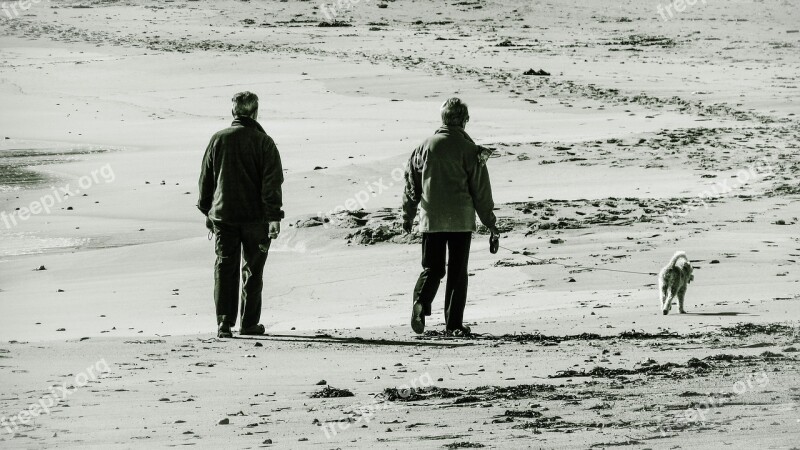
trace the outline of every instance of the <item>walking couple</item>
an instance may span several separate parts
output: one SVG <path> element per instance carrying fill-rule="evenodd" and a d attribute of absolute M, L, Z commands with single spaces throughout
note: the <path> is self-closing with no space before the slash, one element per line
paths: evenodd
<path fill-rule="evenodd" d="M 258 97 L 250 92 L 240 92 L 233 97 L 233 124 L 213 136 L 206 150 L 201 167 L 198 208 L 206 217 L 206 226 L 215 236 L 216 261 L 214 294 L 219 338 L 230 338 L 240 313 L 240 335 L 264 335 L 265 327 L 259 323 L 262 305 L 263 274 L 270 243 L 280 234 L 280 222 L 284 217 L 281 186 L 284 180 L 280 155 L 274 142 L 258 122 Z M 431 306 L 442 279 L 447 276 L 444 312 L 447 332 L 455 336 L 470 334 L 470 329 L 462 323 L 467 296 L 469 251 L 473 233 L 476 229 L 475 214 L 494 236 L 498 236 L 491 188 L 486 162 L 488 150 L 476 144 L 465 131 L 469 118 L 467 105 L 457 98 L 450 98 L 441 107 L 442 126 L 413 151 L 405 170 L 405 189 L 403 199 L 403 230 L 410 234 L 419 209 L 419 230 L 422 234 L 422 271 L 414 288 L 411 325 L 415 333 L 424 333 L 425 317 L 431 316 Z"/>

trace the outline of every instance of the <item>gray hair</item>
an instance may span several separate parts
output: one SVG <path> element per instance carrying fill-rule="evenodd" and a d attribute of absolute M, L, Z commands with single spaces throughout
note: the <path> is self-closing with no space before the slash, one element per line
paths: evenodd
<path fill-rule="evenodd" d="M 251 117 L 258 111 L 258 96 L 251 92 L 246 91 L 235 94 L 232 99 L 233 105 L 233 114 L 236 116 L 242 116 Z"/>
<path fill-rule="evenodd" d="M 440 109 L 443 124 L 450 126 L 463 126 L 469 119 L 468 106 L 458 98 L 454 97 L 445 101 L 442 105 Z"/>

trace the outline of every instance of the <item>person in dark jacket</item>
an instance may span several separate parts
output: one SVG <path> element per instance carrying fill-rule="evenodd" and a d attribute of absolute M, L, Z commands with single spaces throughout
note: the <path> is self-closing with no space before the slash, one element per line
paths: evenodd
<path fill-rule="evenodd" d="M 414 288 L 411 326 L 416 333 L 421 334 L 425 326 L 425 317 L 431 315 L 431 306 L 442 279 L 447 275 L 444 311 L 447 333 L 457 335 L 470 334 L 470 329 L 462 323 L 467 294 L 469 253 L 472 234 L 476 229 L 475 213 L 494 236 L 498 236 L 491 186 L 481 147 L 475 144 L 464 129 L 469 119 L 468 107 L 459 98 L 450 98 L 441 107 L 442 126 L 435 133 L 414 150 L 406 166 L 403 206 L 403 229 L 407 234 L 412 231 L 414 219 L 419 209 L 419 230 L 422 234 L 422 271 Z M 449 251 L 449 261 L 445 261 Z"/>
<path fill-rule="evenodd" d="M 199 199 L 197 207 L 206 217 L 206 227 L 216 235 L 215 248 L 216 253 L 214 294 L 219 338 L 232 338 L 232 327 L 236 324 L 239 305 L 239 277 L 241 272 L 241 320 L 240 335 L 260 335 L 265 333 L 265 327 L 259 323 L 262 305 L 263 272 L 271 240 L 276 238 L 280 232 L 280 222 L 283 217 L 281 185 L 284 181 L 280 155 L 274 142 L 257 121 L 258 109 L 258 97 L 250 92 L 241 92 L 232 97 L 234 122 L 231 126 L 217 133 L 212 137 L 204 155 L 199 183 Z"/>

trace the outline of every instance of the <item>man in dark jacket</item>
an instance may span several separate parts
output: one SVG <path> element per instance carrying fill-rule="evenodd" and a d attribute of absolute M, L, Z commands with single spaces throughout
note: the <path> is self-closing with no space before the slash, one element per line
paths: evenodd
<path fill-rule="evenodd" d="M 424 331 L 425 316 L 431 316 L 431 305 L 441 281 L 447 272 L 445 304 L 446 331 L 455 335 L 470 334 L 470 329 L 462 323 L 467 296 L 469 252 L 472 234 L 476 229 L 475 213 L 496 237 L 496 218 L 493 212 L 494 205 L 488 172 L 481 155 L 481 149 L 467 134 L 464 129 L 469 119 L 467 105 L 457 98 L 451 98 L 441 106 L 442 127 L 415 149 L 407 164 L 405 175 L 405 189 L 403 207 L 403 229 L 410 234 L 419 207 L 419 230 L 422 234 L 422 270 L 413 293 L 412 328 L 418 335 Z M 446 263 L 446 251 L 449 251 L 449 262 Z"/>
<path fill-rule="evenodd" d="M 206 227 L 216 235 L 215 288 L 214 292 L 219 338 L 232 338 L 231 328 L 236 324 L 239 301 L 239 285 L 240 263 L 242 280 L 241 297 L 241 335 L 260 335 L 265 333 L 265 327 L 259 323 L 262 305 L 263 272 L 271 240 L 277 238 L 280 231 L 280 221 L 283 217 L 281 186 L 284 180 L 279 152 L 274 142 L 256 120 L 258 112 L 258 97 L 250 92 L 241 92 L 233 97 L 233 122 L 231 126 L 215 134 L 208 145 L 203 159 L 200 178 L 198 208 L 206 217 Z"/>

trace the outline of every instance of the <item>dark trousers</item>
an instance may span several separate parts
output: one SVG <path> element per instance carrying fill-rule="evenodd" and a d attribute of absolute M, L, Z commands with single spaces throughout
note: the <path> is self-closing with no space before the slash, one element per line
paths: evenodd
<path fill-rule="evenodd" d="M 420 302 L 423 306 L 425 315 L 431 315 L 431 305 L 435 297 L 442 279 L 447 273 L 445 304 L 445 313 L 446 329 L 451 330 L 459 328 L 463 325 L 463 315 L 466 302 L 468 282 L 468 264 L 470 247 L 472 236 L 472 232 L 440 232 L 436 233 L 423 233 L 422 240 L 422 264 L 423 270 L 419 277 L 414 292 L 414 302 Z M 446 252 L 449 252 L 449 259 L 446 264 Z"/>
<path fill-rule="evenodd" d="M 271 242 L 268 235 L 268 225 L 264 223 L 250 224 L 236 224 L 214 223 L 214 230 L 216 237 L 215 289 L 214 294 L 217 318 L 217 324 L 226 323 L 232 327 L 236 324 L 240 293 L 239 282 L 239 274 L 241 273 L 242 282 L 241 293 L 241 327 L 245 328 L 259 324 L 262 305 L 263 272 L 267 257 L 267 251 Z M 258 247 L 263 246 L 263 251 Z"/>

